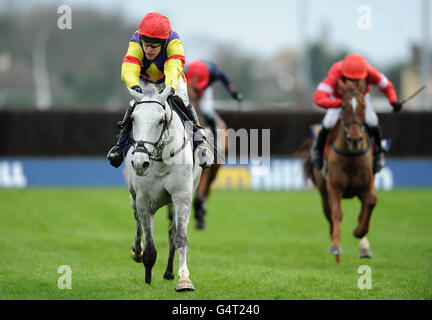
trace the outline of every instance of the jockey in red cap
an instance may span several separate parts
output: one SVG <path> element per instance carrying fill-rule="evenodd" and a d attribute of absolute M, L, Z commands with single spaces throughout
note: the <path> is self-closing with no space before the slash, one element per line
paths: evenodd
<path fill-rule="evenodd" d="M 366 102 L 365 119 L 375 142 L 374 173 L 380 171 L 385 165 L 384 155 L 381 146 L 381 131 L 379 127 L 378 118 L 371 105 L 369 93 L 371 84 L 376 86 L 380 92 L 384 94 L 393 108 L 395 112 L 399 112 L 402 106 L 398 99 L 392 83 L 387 79 L 385 75 L 379 72 L 364 59 L 361 55 L 355 54 L 349 54 L 341 61 L 334 63 L 328 73 L 328 75 L 318 86 L 314 95 L 314 103 L 320 107 L 328 110 L 322 122 L 320 131 L 314 146 L 311 151 L 311 159 L 312 163 L 316 168 L 321 169 L 323 162 L 323 152 L 329 130 L 334 127 L 340 116 L 342 97 L 337 88 L 337 84 L 339 80 L 357 82 L 362 79 L 365 79 L 367 85 L 364 93 Z"/>
<path fill-rule="evenodd" d="M 127 87 L 141 93 L 140 81 L 159 84 L 172 85 L 172 94 L 169 99 L 183 104 L 187 113 L 188 118 L 194 122 L 194 132 L 197 136 L 194 140 L 198 142 L 198 147 L 203 149 L 199 154 L 205 156 L 206 152 L 212 153 L 205 146 L 205 138 L 204 131 L 200 128 L 198 118 L 194 108 L 190 105 L 188 96 L 185 76 L 182 71 L 185 63 L 184 48 L 177 32 L 171 28 L 169 19 L 160 13 L 147 13 L 139 24 L 139 29 L 132 35 L 127 52 L 123 60 L 121 72 L 121 79 L 126 83 Z M 120 132 L 119 138 L 116 145 L 109 151 L 107 157 L 112 165 L 116 167 L 120 166 L 123 160 L 125 154 L 127 142 L 129 139 L 132 123 L 128 120 L 133 110 L 130 106 L 122 121 L 123 126 Z M 208 167 L 212 164 L 206 162 L 201 166 Z"/>
<path fill-rule="evenodd" d="M 232 83 L 225 73 L 215 64 L 211 62 L 198 60 L 192 60 L 185 68 L 185 74 L 189 85 L 192 84 L 197 94 L 199 111 L 202 113 L 204 119 L 212 130 L 214 137 L 216 137 L 216 128 L 217 124 L 216 117 L 213 105 L 213 90 L 211 86 L 215 81 L 221 81 L 233 98 L 240 102 L 241 102 L 243 98 L 242 95 L 235 91 Z"/>

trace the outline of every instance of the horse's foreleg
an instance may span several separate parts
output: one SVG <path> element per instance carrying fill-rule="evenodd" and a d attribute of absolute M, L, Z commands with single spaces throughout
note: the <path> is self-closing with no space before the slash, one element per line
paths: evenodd
<path fill-rule="evenodd" d="M 373 188 L 367 192 L 359 194 L 359 198 L 362 204 L 361 207 L 361 211 L 358 220 L 358 226 L 354 230 L 354 236 L 358 238 L 362 238 L 368 233 L 369 229 L 369 225 L 372 212 L 377 203 L 377 197 Z"/>
<path fill-rule="evenodd" d="M 143 252 L 142 260 L 145 268 L 145 281 L 147 284 L 151 284 L 152 269 L 155 263 L 157 255 L 157 251 L 154 244 L 153 235 L 153 214 L 144 204 L 141 200 L 140 203 L 137 203 L 137 214 L 141 223 L 142 230 L 144 235 L 145 245 Z"/>
<path fill-rule="evenodd" d="M 342 254 L 340 234 L 340 225 L 342 221 L 343 214 L 341 208 L 341 204 L 342 194 L 340 190 L 333 187 L 328 182 L 327 186 L 328 194 L 328 200 L 329 206 L 331 210 L 332 232 L 331 237 L 332 240 L 330 250 L 329 248 L 329 253 L 336 255 L 336 262 L 340 264 L 340 255 Z"/>
<path fill-rule="evenodd" d="M 169 280 L 174 280 L 173 263 L 175 254 L 175 250 L 174 239 L 176 231 L 174 216 L 173 214 L 171 224 L 169 230 L 169 254 L 167 267 L 164 275 L 164 279 Z"/>
<path fill-rule="evenodd" d="M 174 240 L 174 244 L 179 256 L 179 268 L 178 272 L 179 280 L 176 290 L 179 291 L 194 290 L 193 285 L 189 278 L 189 271 L 187 266 L 186 257 L 188 247 L 187 232 L 191 207 L 192 195 L 187 193 L 172 195 L 172 199 L 175 213 L 174 216 L 176 228 Z"/>

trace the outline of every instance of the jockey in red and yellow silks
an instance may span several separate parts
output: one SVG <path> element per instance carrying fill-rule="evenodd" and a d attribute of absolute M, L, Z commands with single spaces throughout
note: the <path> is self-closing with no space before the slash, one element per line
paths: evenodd
<path fill-rule="evenodd" d="M 167 87 L 172 81 L 172 87 L 176 90 L 179 78 L 184 76 L 182 72 L 185 62 L 184 49 L 181 41 L 176 31 L 171 30 L 168 38 L 159 55 L 153 60 L 149 60 L 145 58 L 143 44 L 140 38 L 138 31 L 134 33 L 130 41 L 128 50 L 123 60 L 121 72 L 121 78 L 130 89 L 134 86 L 139 86 L 140 77 L 152 82 L 157 83 L 164 82 Z"/>
<path fill-rule="evenodd" d="M 206 157 L 206 153 L 212 154 L 205 146 L 204 142 L 205 138 L 204 131 L 200 128 L 198 118 L 194 109 L 190 104 L 187 92 L 186 79 L 182 71 L 185 63 L 185 59 L 183 46 L 179 36 L 175 30 L 171 28 L 170 22 L 168 18 L 159 13 L 147 13 L 140 23 L 139 29 L 132 35 L 126 55 L 124 56 L 121 71 L 121 79 L 126 83 L 127 87 L 140 93 L 143 93 L 139 82 L 163 83 L 167 87 L 170 83 L 172 92 L 168 99 L 184 105 L 180 107 L 186 111 L 188 119 L 192 121 L 194 126 L 194 139 L 196 147 L 202 149 L 197 154 L 201 155 L 201 158 L 213 159 L 213 156 Z M 116 167 L 120 166 L 123 160 L 127 147 L 132 125 L 131 121 L 128 121 L 129 117 L 132 112 L 132 107 L 129 107 L 122 122 L 122 127 L 117 143 L 108 153 L 107 157 L 112 165 Z M 199 160 L 201 166 L 205 168 L 212 164 L 207 160 L 203 162 Z"/>
<path fill-rule="evenodd" d="M 366 80 L 366 88 L 364 94 L 366 103 L 365 120 L 375 141 L 374 173 L 380 171 L 385 165 L 383 151 L 381 147 L 381 131 L 379 127 L 378 118 L 372 107 L 370 100 L 369 92 L 372 85 L 376 86 L 380 92 L 384 94 L 396 112 L 401 110 L 401 105 L 398 101 L 394 87 L 390 80 L 367 62 L 363 57 L 357 54 L 349 54 L 341 61 L 334 63 L 325 79 L 320 82 L 314 94 L 314 103 L 322 108 L 327 109 L 326 114 L 322 122 L 320 131 L 311 153 L 311 160 L 313 165 L 319 169 L 322 167 L 323 159 L 323 152 L 328 133 L 334 126 L 340 117 L 342 97 L 337 88 L 337 84 L 339 80 L 346 81 L 346 80 L 357 81 L 364 79 Z"/>

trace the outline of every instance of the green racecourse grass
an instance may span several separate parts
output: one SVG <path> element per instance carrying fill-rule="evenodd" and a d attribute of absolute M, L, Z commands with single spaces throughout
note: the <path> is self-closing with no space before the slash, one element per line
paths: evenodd
<path fill-rule="evenodd" d="M 126 189 L 32 189 L 14 190 L 2 189 L 0 195 L 0 299 L 275 299 L 432 299 L 432 190 L 399 190 L 378 193 L 379 202 L 372 217 L 369 239 L 374 256 L 371 260 L 358 259 L 358 240 L 352 236 L 359 209 L 359 203 L 356 199 L 343 201 L 344 219 L 342 225 L 342 265 L 336 265 L 334 257 L 326 253 L 330 243 L 327 223 L 321 210 L 317 191 L 285 192 L 213 192 L 208 205 L 207 230 L 199 231 L 194 228 L 195 220 L 191 217 L 188 233 L 189 240 L 188 265 L 196 292 L 175 293 L 176 281 L 163 280 L 168 254 L 168 223 L 166 209 L 159 210 L 155 218 L 155 242 L 158 252 L 151 286 L 145 285 L 143 265 L 133 262 L 130 257 L 130 250 L 135 230 L 135 225 Z M 59 290 L 56 284 L 61 275 L 56 272 L 60 265 L 69 265 L 72 270 L 72 290 Z M 359 266 L 368 264 L 372 270 L 372 290 L 360 290 L 357 286 Z M 176 254 L 174 270 L 177 275 L 178 259 Z"/>

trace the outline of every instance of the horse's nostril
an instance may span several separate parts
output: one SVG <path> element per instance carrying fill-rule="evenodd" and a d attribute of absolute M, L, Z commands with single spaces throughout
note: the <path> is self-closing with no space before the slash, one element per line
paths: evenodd
<path fill-rule="evenodd" d="M 143 170 L 145 170 L 149 167 L 150 163 L 148 162 L 144 162 L 142 166 Z"/>

